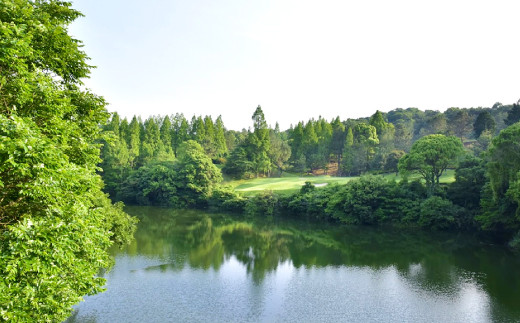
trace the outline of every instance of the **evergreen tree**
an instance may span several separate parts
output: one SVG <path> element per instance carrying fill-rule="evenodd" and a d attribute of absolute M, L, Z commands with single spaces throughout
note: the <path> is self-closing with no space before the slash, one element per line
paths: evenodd
<path fill-rule="evenodd" d="M 475 131 L 475 135 L 478 139 L 483 132 L 488 131 L 489 131 L 493 133 L 495 131 L 496 123 L 489 111 L 482 111 L 477 117 L 473 125 L 474 133 Z"/>
<path fill-rule="evenodd" d="M 183 114 L 178 113 L 173 117 L 172 132 L 172 146 L 175 156 L 177 156 L 177 151 L 180 144 L 188 140 L 190 136 L 190 127 L 188 122 Z"/>
<path fill-rule="evenodd" d="M 376 128 L 374 126 L 364 123 L 358 123 L 354 129 L 354 143 L 353 147 L 354 151 L 354 164 L 353 168 L 355 173 L 359 174 L 364 172 L 368 170 L 370 162 L 373 157 L 375 153 L 375 148 L 379 141 Z"/>
<path fill-rule="evenodd" d="M 205 127 L 204 122 L 201 116 L 197 117 L 193 116 L 191 121 L 190 134 L 190 139 L 191 139 L 202 145 L 204 143 L 205 137 Z"/>
<path fill-rule="evenodd" d="M 216 121 L 215 126 L 215 139 L 214 139 L 216 151 L 216 156 L 219 157 L 223 157 L 227 154 L 228 150 L 226 143 L 225 132 L 225 128 L 221 116 L 219 116 Z"/>
<path fill-rule="evenodd" d="M 508 112 L 507 117 L 504 121 L 507 126 L 508 124 L 508 126 L 520 121 L 520 104 L 518 104 L 514 103 L 510 111 Z"/>
<path fill-rule="evenodd" d="M 122 140 L 124 140 L 128 148 L 130 141 L 130 132 L 128 120 L 125 118 L 121 120 L 119 128 L 119 135 Z"/>
<path fill-rule="evenodd" d="M 173 157 L 172 140 L 171 134 L 172 132 L 172 125 L 169 117 L 165 116 L 162 122 L 160 129 L 160 136 L 165 153 Z"/>
<path fill-rule="evenodd" d="M 262 110 L 260 104 L 256 109 L 252 117 L 254 129 L 253 135 L 250 140 L 253 149 L 253 160 L 256 169 L 257 175 L 261 173 L 265 174 L 269 174 L 271 167 L 271 163 L 268 154 L 270 149 L 270 145 L 269 130 L 266 123 L 264 114 Z"/>
<path fill-rule="evenodd" d="M 148 118 L 144 124 L 144 138 L 141 145 L 140 156 L 141 165 L 145 165 L 154 159 L 165 154 L 165 150 L 164 145 L 161 139 L 160 130 L 157 124 L 153 118 Z"/>
<path fill-rule="evenodd" d="M 463 141 L 463 137 L 469 132 L 471 131 L 472 126 L 470 121 L 470 117 L 466 109 L 457 109 L 453 118 L 449 121 L 449 125 L 448 127 L 451 133 L 452 133 L 458 137 Z"/>
<path fill-rule="evenodd" d="M 289 137 L 290 141 L 289 142 L 291 149 L 291 157 L 293 164 L 299 163 L 300 167 L 302 165 L 301 161 L 304 160 L 303 164 L 305 165 L 305 158 L 303 150 L 303 132 L 304 134 L 303 127 L 303 123 L 299 122 L 294 129 L 289 131 Z M 303 172 L 303 169 L 299 170 L 299 171 Z"/>
<path fill-rule="evenodd" d="M 318 138 L 314 129 L 314 124 L 313 120 L 309 120 L 304 128 L 302 141 L 303 151 L 307 162 L 306 166 L 312 171 L 313 169 L 318 167 L 319 163 L 319 158 L 317 150 L 318 150 Z"/>
<path fill-rule="evenodd" d="M 205 116 L 204 121 L 205 137 L 204 137 L 202 145 L 207 155 L 211 158 L 215 158 L 217 150 L 216 148 L 215 141 L 216 136 L 214 126 L 213 120 L 212 120 L 211 116 Z"/>
<path fill-rule="evenodd" d="M 346 133 L 344 124 L 340 120 L 338 116 L 331 124 L 332 128 L 331 153 L 336 157 L 336 161 L 338 166 L 338 171 L 339 171 L 343 154 L 343 150 L 345 143 L 345 139 Z"/>
<path fill-rule="evenodd" d="M 138 119 L 134 116 L 131 121 L 129 127 L 128 149 L 129 155 L 129 164 L 131 168 L 135 168 L 136 164 L 136 161 L 139 156 L 141 143 L 140 136 L 140 132 L 141 128 Z"/>
<path fill-rule="evenodd" d="M 353 149 L 354 139 L 353 132 L 351 127 L 349 127 L 346 132 L 346 135 L 343 150 L 343 154 L 342 152 L 343 157 L 341 167 L 343 175 L 344 174 L 350 175 L 352 173 L 353 169 L 353 156 L 354 158 L 353 153 L 354 153 Z"/>

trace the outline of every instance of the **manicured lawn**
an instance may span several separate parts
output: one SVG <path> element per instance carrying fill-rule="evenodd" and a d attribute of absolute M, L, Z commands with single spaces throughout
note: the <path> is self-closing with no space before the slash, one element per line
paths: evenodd
<path fill-rule="evenodd" d="M 304 183 L 308 181 L 319 187 L 334 183 L 342 184 L 359 177 L 334 177 L 326 175 L 318 176 L 301 176 L 286 173 L 283 177 L 267 178 L 258 178 L 246 180 L 228 180 L 223 183 L 232 186 L 236 191 L 248 196 L 253 195 L 261 191 L 267 190 L 271 190 L 281 194 L 290 194 L 299 190 Z M 440 179 L 442 183 L 449 183 L 454 181 L 454 170 L 448 170 Z M 402 179 L 394 173 L 382 175 L 387 179 L 400 181 Z M 411 179 L 420 178 L 416 175 L 409 178 Z"/>

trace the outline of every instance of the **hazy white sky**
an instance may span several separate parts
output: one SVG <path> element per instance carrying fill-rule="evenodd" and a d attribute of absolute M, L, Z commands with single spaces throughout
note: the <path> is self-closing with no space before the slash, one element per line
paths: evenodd
<path fill-rule="evenodd" d="M 491 106 L 494 102 L 511 103 L 520 99 L 520 30 L 518 26 L 519 0 L 449 0 L 423 1 L 419 0 L 297 1 L 273 0 L 183 0 L 73 0 L 73 7 L 86 14 L 70 27 L 71 34 L 85 43 L 85 50 L 96 67 L 86 85 L 110 103 L 109 109 L 129 118 L 135 114 L 143 116 L 181 112 L 189 119 L 193 115 L 222 115 L 226 128 L 238 130 L 252 125 L 251 117 L 257 105 L 261 105 L 269 125 L 279 121 L 282 130 L 301 120 L 322 116 L 329 119 L 339 115 L 342 119 L 369 116 L 377 110 L 388 111 L 397 107 L 444 110 L 450 107 Z"/>

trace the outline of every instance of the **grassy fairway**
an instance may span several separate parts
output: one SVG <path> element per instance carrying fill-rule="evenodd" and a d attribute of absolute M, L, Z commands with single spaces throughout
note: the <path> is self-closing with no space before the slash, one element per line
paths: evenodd
<path fill-rule="evenodd" d="M 258 178 L 247 180 L 235 180 L 227 181 L 224 183 L 233 187 L 236 191 L 248 196 L 253 195 L 261 191 L 270 190 L 282 194 L 289 194 L 298 191 L 305 182 L 308 181 L 319 187 L 334 183 L 342 184 L 359 177 L 332 177 L 327 175 L 321 176 L 299 176 L 292 174 L 287 174 L 282 177 L 274 178 Z M 443 174 L 440 180 L 443 183 L 449 183 L 454 181 L 454 170 L 449 170 Z M 401 178 L 394 173 L 382 175 L 387 179 L 399 181 Z M 419 178 L 419 176 L 413 176 L 409 178 L 412 179 Z"/>

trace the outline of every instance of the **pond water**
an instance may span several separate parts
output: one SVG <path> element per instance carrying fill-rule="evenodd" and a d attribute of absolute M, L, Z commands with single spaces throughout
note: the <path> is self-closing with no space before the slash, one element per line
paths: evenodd
<path fill-rule="evenodd" d="M 115 266 L 103 276 L 107 279 L 106 292 L 84 298 L 67 322 L 74 322 L 520 322 L 520 258 L 506 250 L 466 234 L 436 233 L 365 227 L 343 227 L 302 221 L 247 219 L 225 215 L 208 214 L 200 211 L 183 211 L 145 207 L 131 207 L 126 211 L 140 218 L 136 239 L 131 245 L 121 250 L 114 248 Z"/>

